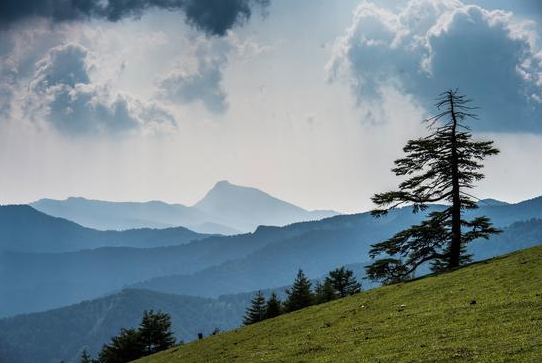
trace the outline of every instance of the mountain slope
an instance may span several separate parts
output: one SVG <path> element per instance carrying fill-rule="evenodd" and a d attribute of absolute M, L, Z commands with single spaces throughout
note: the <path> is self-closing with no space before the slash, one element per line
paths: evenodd
<path fill-rule="evenodd" d="M 179 246 L 144 249 L 140 248 L 110 247 L 66 253 L 20 253 L 10 252 L 0 253 L 0 317 L 54 308 L 103 295 L 140 281 L 173 274 L 191 274 L 206 268 L 243 257 L 263 247 L 292 237 L 312 229 L 325 228 L 326 224 L 321 225 L 316 222 L 305 222 L 282 228 L 274 227 L 259 227 L 255 233 L 232 236 L 214 236 Z M 161 229 L 155 233 L 162 233 Z"/>
<path fill-rule="evenodd" d="M 157 230 L 153 229 L 144 229 L 121 231 L 99 231 L 81 226 L 73 222 L 57 217 L 53 217 L 38 211 L 28 205 L 9 205 L 0 207 L 0 251 L 5 250 L 23 252 L 66 252 L 92 248 L 117 246 L 136 247 L 152 247 L 184 244 L 208 236 L 180 227 Z"/>
<path fill-rule="evenodd" d="M 214 217 L 222 224 L 230 225 L 237 229 L 246 231 L 254 230 L 257 226 L 262 225 L 283 226 L 291 223 L 309 220 L 316 220 L 335 215 L 338 213 L 331 211 L 316 211 L 310 212 L 306 210 L 289 203 L 285 202 L 255 188 L 240 186 L 232 184 L 227 181 L 220 181 L 211 189 L 203 199 L 193 206 L 203 212 Z"/>
<path fill-rule="evenodd" d="M 173 293 L 213 297 L 221 294 L 255 290 L 259 288 L 288 284 L 291 278 L 300 267 L 313 279 L 338 266 L 360 262 L 368 265 L 368 251 L 371 243 L 387 237 L 391 228 L 399 229 L 409 225 L 415 216 L 411 214 L 401 216 L 401 211 L 396 211 L 387 219 L 379 220 L 380 225 L 370 225 L 371 221 L 364 219 L 364 215 L 335 217 L 325 221 L 334 222 L 335 228 L 315 230 L 304 233 L 261 248 L 246 256 L 235 260 L 227 261 L 220 265 L 209 267 L 190 275 L 178 275 L 159 277 L 135 285 L 135 287 Z M 469 252 L 473 253 L 476 260 L 488 258 L 542 243 L 542 220 L 531 220 L 524 222 L 518 222 L 505 229 L 502 234 L 491 237 L 489 241 L 483 240 L 476 241 L 470 245 Z M 345 224 L 347 220 L 351 224 Z"/>
<path fill-rule="evenodd" d="M 500 258 L 484 261 L 453 272 L 371 290 L 348 298 L 309 308 L 290 314 L 174 348 L 136 361 L 141 363 L 254 362 L 473 362 L 538 362 L 542 354 L 542 291 L 540 287 L 542 272 L 542 245 Z"/>
<path fill-rule="evenodd" d="M 542 218 L 542 196 L 540 196 L 535 198 L 514 204 L 504 204 L 494 203 L 490 205 L 484 205 L 481 203 L 479 209 L 473 210 L 466 213 L 467 217 L 485 215 L 489 216 L 494 224 L 500 227 L 504 227 L 518 221 L 524 221 L 533 218 Z"/>
<path fill-rule="evenodd" d="M 412 214 L 408 208 L 394 211 L 384 218 L 374 219 L 369 213 L 337 216 L 319 221 L 298 223 L 284 227 L 261 227 L 254 233 L 225 237 L 211 237 L 180 246 L 148 249 L 122 248 L 105 248 L 71 253 L 51 254 L 6 253 L 0 256 L 0 316 L 50 309 L 97 297 L 128 286 L 149 289 L 169 293 L 214 297 L 223 294 L 241 292 L 288 284 L 298 268 L 303 268 L 313 279 L 338 266 L 351 263 L 366 263 L 369 244 L 388 237 L 396 231 L 417 222 L 423 216 Z M 490 257 L 533 245 L 542 241 L 542 220 L 533 220 L 512 225 L 503 235 L 493 237 L 489 242 L 481 241 L 473 244 L 471 250 L 477 259 Z"/>
<path fill-rule="evenodd" d="M 100 230 L 121 230 L 139 228 L 162 228 L 182 226 L 186 227 L 193 226 L 199 227 L 198 231 L 206 231 L 204 233 L 218 233 L 214 227 L 223 231 L 238 232 L 225 226 L 199 226 L 206 221 L 213 219 L 209 216 L 197 209 L 178 204 L 168 204 L 160 201 L 140 202 L 113 202 L 87 199 L 80 197 L 71 197 L 64 200 L 42 199 L 30 204 L 33 208 L 50 215 L 67 219 L 87 227 Z"/>
<path fill-rule="evenodd" d="M 127 289 L 112 295 L 49 311 L 18 316 L 0 320 L 0 351 L 20 358 L 9 363 L 57 363 L 61 361 L 78 362 L 81 351 L 86 347 L 93 356 L 122 328 L 134 327 L 138 325 L 144 310 L 152 309 L 166 311 L 172 316 L 173 329 L 178 340 L 192 340 L 196 338 L 198 331 L 208 335 L 217 327 L 223 330 L 239 326 L 245 308 L 249 303 L 252 296 L 227 296 L 216 299 L 208 299 L 196 297 L 174 295 L 135 289 Z"/>

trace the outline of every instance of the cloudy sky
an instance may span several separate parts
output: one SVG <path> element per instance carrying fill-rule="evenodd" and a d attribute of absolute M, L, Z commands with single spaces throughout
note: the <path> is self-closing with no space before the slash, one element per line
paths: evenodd
<path fill-rule="evenodd" d="M 0 2 L 0 203 L 22 203 L 45 197 L 62 198 L 77 196 L 110 200 L 160 200 L 193 204 L 218 180 L 253 186 L 308 209 L 333 209 L 347 213 L 370 209 L 370 195 L 395 187 L 397 181 L 389 171 L 407 139 L 426 133 L 420 121 L 433 112 L 432 101 L 443 90 L 457 87 L 475 101 L 481 119 L 471 125 L 477 137 L 494 139 L 502 154 L 486 162 L 487 178 L 476 191 L 479 196 L 518 201 L 542 194 L 542 45 L 542 3 L 536 0 L 477 0 L 462 2 L 453 0 L 371 1 L 349 0 L 100 0 L 8 0 Z"/>

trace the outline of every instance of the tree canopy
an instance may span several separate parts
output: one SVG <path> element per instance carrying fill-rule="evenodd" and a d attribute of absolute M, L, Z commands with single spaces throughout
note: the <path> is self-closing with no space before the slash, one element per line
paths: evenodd
<path fill-rule="evenodd" d="M 353 271 L 346 269 L 344 266 L 329 272 L 328 278 L 338 297 L 342 298 L 347 296 L 352 295 L 361 291 L 361 284 L 355 279 Z"/>
<path fill-rule="evenodd" d="M 403 149 L 406 156 L 395 161 L 395 168 L 391 170 L 398 176 L 405 178 L 397 190 L 374 195 L 372 200 L 378 208 L 371 212 L 378 217 L 386 214 L 392 209 L 409 204 L 414 213 L 427 211 L 433 203 L 442 202 L 444 206 L 432 206 L 425 220 L 396 234 L 388 240 L 372 245 L 370 252 L 370 258 L 382 257 L 366 268 L 368 278 L 387 283 L 401 280 L 411 276 L 420 265 L 430 262 L 433 271 L 441 271 L 455 268 L 470 261 L 470 256 L 465 252 L 468 243 L 478 238 L 488 239 L 491 234 L 498 233 L 498 229 L 494 228 L 488 218 L 483 216 L 468 220 L 463 218 L 463 210 L 477 208 L 476 198 L 471 195 L 470 190 L 485 176 L 479 171 L 483 166 L 481 162 L 487 157 L 498 154 L 499 150 L 493 146 L 493 141 L 473 141 L 467 121 L 478 119 L 470 100 L 456 90 L 450 90 L 440 95 L 436 103 L 438 113 L 426 120 L 431 135 L 409 141 Z"/>
<path fill-rule="evenodd" d="M 264 296 L 262 292 L 258 291 L 257 293 L 251 301 L 251 305 L 248 307 L 244 317 L 243 324 L 248 325 L 256 323 L 261 321 L 265 319 L 266 311 L 266 301 Z"/>
<path fill-rule="evenodd" d="M 297 274 L 296 278 L 291 288 L 286 291 L 287 295 L 287 298 L 284 305 L 287 312 L 298 310 L 311 305 L 314 303 L 314 296 L 311 290 L 311 283 L 302 270 L 300 269 Z"/>
<path fill-rule="evenodd" d="M 101 363 L 123 363 L 132 361 L 142 357 L 148 355 L 167 349 L 175 345 L 175 339 L 174 334 L 171 329 L 171 319 L 168 313 L 150 311 L 144 311 L 139 328 L 121 329 L 120 334 L 112 338 L 110 343 L 104 345 L 96 360 L 90 360 L 90 362 Z M 90 358 L 85 350 L 82 357 L 82 363 L 86 358 L 88 362 Z"/>

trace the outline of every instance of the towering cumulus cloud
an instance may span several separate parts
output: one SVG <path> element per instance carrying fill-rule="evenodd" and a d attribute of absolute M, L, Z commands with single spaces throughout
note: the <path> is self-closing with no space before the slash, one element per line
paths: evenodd
<path fill-rule="evenodd" d="M 184 13 L 188 23 L 208 34 L 215 35 L 224 35 L 228 29 L 244 22 L 250 18 L 253 6 L 264 8 L 268 5 L 269 0 L 101 0 L 1 0 L 0 5 L 0 27 L 8 27 L 14 23 L 28 18 L 39 17 L 49 19 L 54 22 L 72 21 L 92 19 L 102 19 L 114 22 L 126 18 L 139 17 L 147 11 L 153 9 L 162 9 L 170 11 L 180 11 Z"/>
<path fill-rule="evenodd" d="M 523 132 L 542 132 L 542 54 L 537 44 L 538 35 L 532 23 L 515 19 L 513 14 L 499 10 L 489 10 L 473 5 L 467 5 L 455 0 L 412 0 L 397 13 L 364 0 L 356 9 L 353 22 L 345 35 L 337 40 L 332 58 L 328 66 L 331 79 L 346 77 L 359 101 L 379 98 L 382 87 L 391 85 L 413 96 L 423 105 L 430 106 L 434 97 L 446 89 L 457 88 L 471 97 L 481 108 L 479 112 L 481 119 L 475 126 L 480 130 Z"/>

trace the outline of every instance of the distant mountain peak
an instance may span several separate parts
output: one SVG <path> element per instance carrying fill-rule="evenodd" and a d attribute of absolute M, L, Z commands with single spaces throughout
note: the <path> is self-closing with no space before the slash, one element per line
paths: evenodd
<path fill-rule="evenodd" d="M 257 188 L 237 185 L 233 184 L 226 180 L 221 180 L 215 184 L 213 188 L 197 203 L 193 207 L 215 217 L 220 224 L 231 226 L 237 230 L 246 231 L 254 231 L 259 225 L 282 226 L 295 222 L 326 218 L 338 213 L 331 211 L 316 211 L 312 212 L 277 198 Z"/>
<path fill-rule="evenodd" d="M 133 202 L 122 202 L 104 201 L 77 196 L 68 198 L 64 200 L 42 199 L 29 204 L 33 207 L 47 214 L 67 219 L 87 227 L 103 230 L 121 230 L 146 227 L 155 228 L 164 228 L 176 226 L 183 226 L 201 233 L 220 234 L 232 234 L 252 232 L 260 225 L 272 225 L 281 226 L 301 221 L 321 219 L 338 214 L 337 212 L 324 210 L 314 211 L 308 211 L 295 205 L 279 199 L 257 188 L 233 184 L 229 180 L 223 179 L 215 183 L 202 199 L 193 206 L 185 206 L 181 204 L 170 204 L 159 201 Z"/>
<path fill-rule="evenodd" d="M 227 180 L 221 180 L 219 181 L 215 184 L 214 188 L 221 187 L 232 186 L 234 185 Z"/>
<path fill-rule="evenodd" d="M 476 203 L 481 207 L 486 206 L 502 206 L 509 205 L 509 203 L 495 199 L 491 198 L 488 198 L 480 200 Z"/>

